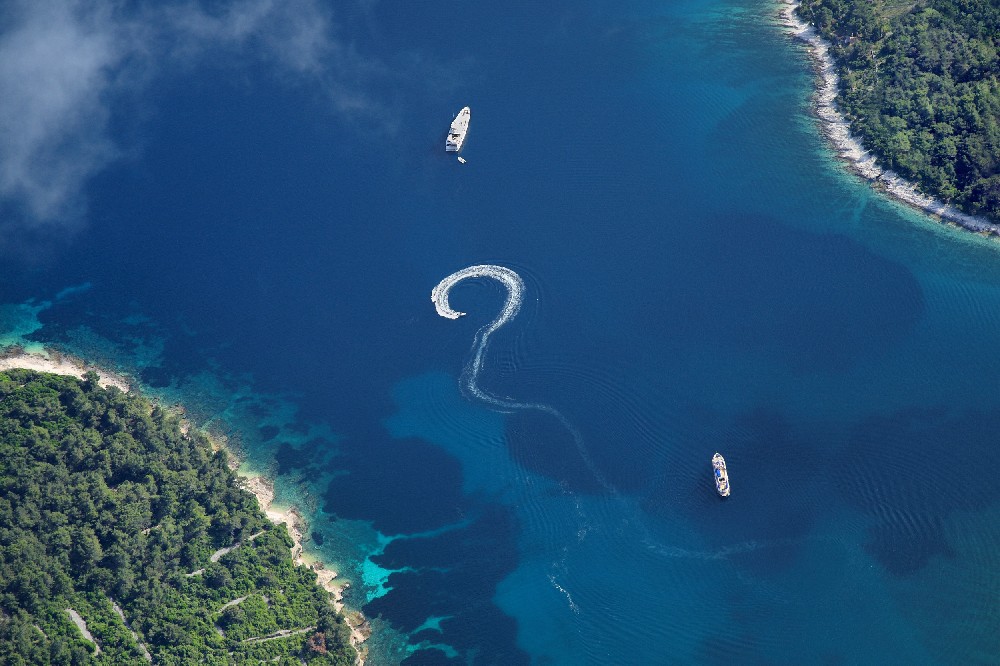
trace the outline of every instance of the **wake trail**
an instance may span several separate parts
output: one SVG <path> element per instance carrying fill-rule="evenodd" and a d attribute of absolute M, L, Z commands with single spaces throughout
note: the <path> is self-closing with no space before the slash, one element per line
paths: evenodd
<path fill-rule="evenodd" d="M 534 410 L 550 415 L 557 419 L 572 436 L 577 450 L 588 470 L 609 495 L 613 503 L 622 505 L 630 516 L 635 513 L 635 507 L 604 476 L 593 462 L 580 433 L 567 418 L 556 409 L 546 404 L 516 401 L 500 398 L 483 390 L 479 384 L 479 376 L 482 369 L 484 354 L 492 334 L 511 321 L 519 312 L 524 299 L 525 282 L 513 269 L 498 265 L 478 264 L 459 270 L 444 278 L 432 289 L 431 298 L 439 315 L 448 319 L 457 319 L 467 314 L 451 307 L 449 300 L 450 290 L 466 279 L 487 278 L 500 282 L 507 289 L 507 298 L 499 314 L 490 322 L 478 330 L 474 338 L 472 358 L 462 371 L 460 382 L 463 391 L 495 409 L 503 411 Z M 725 559 L 734 554 L 766 547 L 765 543 L 749 542 L 712 552 L 691 551 L 666 544 L 652 535 L 643 517 L 639 514 L 640 539 L 646 546 L 662 556 L 703 559 Z M 575 614 L 580 614 L 580 608 L 568 590 L 558 582 L 554 572 L 564 566 L 568 551 L 564 549 L 562 561 L 553 564 L 553 573 L 549 574 L 549 583 L 566 597 L 570 610 Z M 581 524 L 576 536 L 581 543 L 592 525 L 576 498 L 577 517 Z"/>
<path fill-rule="evenodd" d="M 482 368 L 483 358 L 490 336 L 514 318 L 520 310 L 523 301 L 525 285 L 521 277 L 511 269 L 500 265 L 481 264 L 467 267 L 447 276 L 432 289 L 431 298 L 439 315 L 449 319 L 457 319 L 467 314 L 452 308 L 449 302 L 449 295 L 452 288 L 466 279 L 481 278 L 495 279 L 506 287 L 507 297 L 503 308 L 496 318 L 481 328 L 476 334 L 473 344 L 473 357 L 464 369 L 460 380 L 462 388 L 477 399 L 498 409 L 507 411 L 534 410 L 549 414 L 558 420 L 572 436 L 578 452 L 588 469 L 601 486 L 611 494 L 617 494 L 616 490 L 604 477 L 593 462 L 578 430 L 557 410 L 549 405 L 506 400 L 488 393 L 479 386 L 478 379 Z"/>

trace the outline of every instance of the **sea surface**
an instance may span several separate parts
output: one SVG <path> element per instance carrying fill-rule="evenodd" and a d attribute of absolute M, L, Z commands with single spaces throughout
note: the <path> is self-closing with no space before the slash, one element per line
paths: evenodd
<path fill-rule="evenodd" d="M 106 139 L 119 150 L 82 185 L 79 222 L 70 234 L 39 228 L 4 241 L 0 274 L 0 325 L 4 343 L 46 343 L 131 374 L 163 402 L 182 403 L 195 423 L 227 435 L 246 457 L 245 469 L 278 476 L 278 502 L 300 504 L 310 522 L 308 549 L 351 582 L 345 600 L 372 620 L 371 664 L 987 663 L 1000 656 L 1000 447 L 1000 244 L 941 225 L 880 197 L 834 159 L 810 113 L 814 79 L 803 46 L 783 32 L 774 1 L 729 0 L 462 3 L 293 2 L 328 17 L 321 36 L 335 44 L 317 69 L 286 69 L 252 42 L 161 68 L 107 103 Z M 477 263 L 510 267 L 525 282 L 520 311 L 487 338 L 472 392 L 467 383 L 482 329 L 497 318 L 509 293 L 489 276 L 461 281 L 449 301 L 468 316 L 453 320 L 437 316 L 430 290 L 447 275 Z M 442 150 L 447 126 L 465 104 L 473 110 L 463 165 Z M 721 501 L 712 486 L 710 460 L 717 450 L 728 460 L 733 495 Z"/>

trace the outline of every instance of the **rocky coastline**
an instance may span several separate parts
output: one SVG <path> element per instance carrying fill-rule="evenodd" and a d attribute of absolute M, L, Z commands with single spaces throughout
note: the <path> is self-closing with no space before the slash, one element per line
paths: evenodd
<path fill-rule="evenodd" d="M 920 192 L 917 187 L 890 170 L 882 168 L 874 157 L 850 131 L 850 125 L 836 104 L 839 81 L 836 64 L 830 51 L 830 46 L 811 25 L 804 22 L 797 14 L 798 0 L 780 0 L 781 23 L 791 35 L 809 45 L 809 53 L 818 78 L 815 100 L 815 113 L 820 120 L 823 132 L 838 155 L 854 173 L 871 182 L 875 188 L 894 199 L 943 221 L 980 234 L 1000 236 L 1000 226 L 984 218 L 970 215 Z"/>
<path fill-rule="evenodd" d="M 272 523 L 285 524 L 293 541 L 292 556 L 297 565 L 310 567 L 317 575 L 317 583 L 330 593 L 337 611 L 343 613 L 351 632 L 351 641 L 359 655 L 358 666 L 364 666 L 366 650 L 363 644 L 371 634 L 371 628 L 365 617 L 360 612 L 344 609 L 343 594 L 348 584 L 337 580 L 338 572 L 326 568 L 323 562 L 307 556 L 303 548 L 304 534 L 308 533 L 308 525 L 296 506 L 282 508 L 274 506 L 275 493 L 273 479 L 258 475 L 240 475 L 242 486 L 255 496 L 261 509 Z M 10 347 L 0 351 L 0 371 L 14 369 L 26 369 L 38 372 L 75 376 L 82 379 L 88 371 L 98 374 L 100 384 L 105 387 L 113 386 L 124 392 L 132 391 L 132 382 L 122 375 L 89 364 L 78 358 L 47 348 L 44 353 L 29 353 L 19 347 Z M 224 450 L 229 457 L 229 467 L 238 474 L 241 462 L 237 451 L 230 447 L 226 436 L 216 433 L 208 436 L 214 448 Z M 173 409 L 181 418 L 182 432 L 188 432 L 192 426 L 190 422 L 183 418 L 183 407 L 177 406 Z"/>
<path fill-rule="evenodd" d="M 293 559 L 299 566 L 307 566 L 316 573 L 318 584 L 331 593 L 335 608 L 343 614 L 351 630 L 351 641 L 360 656 L 359 664 L 363 666 L 365 653 L 363 644 L 371 634 L 370 625 L 361 613 L 346 610 L 343 601 L 343 594 L 349 584 L 337 580 L 338 575 L 336 571 L 327 568 L 323 562 L 304 556 L 303 535 L 308 533 L 308 525 L 296 506 L 280 508 L 273 505 L 275 494 L 273 480 L 263 476 L 240 476 L 243 487 L 256 497 L 261 509 L 272 523 L 285 524 L 294 543 L 292 550 Z M 228 449 L 234 467 L 238 467 L 239 463 Z"/>

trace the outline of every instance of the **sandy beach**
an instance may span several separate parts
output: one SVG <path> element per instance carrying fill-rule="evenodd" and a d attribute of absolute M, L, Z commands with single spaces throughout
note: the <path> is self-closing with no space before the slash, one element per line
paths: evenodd
<path fill-rule="evenodd" d="M 815 111 L 822 123 L 822 129 L 840 158 L 844 160 L 856 174 L 872 182 L 876 189 L 909 206 L 971 231 L 988 234 L 1000 235 L 1000 227 L 983 218 L 972 216 L 920 192 L 915 185 L 905 180 L 895 173 L 880 166 L 874 156 L 864 148 L 859 139 L 851 134 L 849 124 L 836 105 L 836 98 L 839 82 L 836 67 L 827 42 L 821 38 L 814 28 L 801 20 L 795 12 L 800 3 L 795 0 L 781 0 L 780 7 L 782 23 L 793 36 L 806 42 L 810 47 L 809 52 L 819 79 L 815 99 Z"/>
<path fill-rule="evenodd" d="M 100 379 L 99 384 L 104 387 L 114 386 L 125 392 L 131 391 L 131 387 L 127 379 L 122 376 L 106 370 L 91 366 L 79 359 L 64 355 L 48 349 L 45 355 L 20 351 L 0 355 L 0 371 L 14 369 L 25 369 L 46 373 L 75 376 L 82 379 L 87 372 L 91 371 L 96 372 Z"/>
<path fill-rule="evenodd" d="M 275 494 L 272 480 L 262 476 L 240 476 L 243 486 L 256 497 L 261 509 L 272 523 L 285 524 L 294 542 L 292 556 L 296 564 L 309 567 L 317 573 L 318 583 L 332 595 L 336 609 L 343 613 L 351 630 L 351 641 L 361 656 L 358 663 L 364 665 L 362 644 L 368 637 L 370 630 L 362 613 L 346 611 L 342 599 L 345 585 L 336 582 L 337 572 L 326 568 L 322 562 L 311 558 L 307 562 L 303 552 L 303 534 L 308 530 L 305 522 L 295 506 L 283 508 L 273 506 Z M 75 376 L 82 379 L 87 372 L 94 371 L 100 379 L 100 385 L 106 387 L 114 386 L 127 393 L 132 387 L 126 378 L 110 371 L 92 366 L 80 359 L 47 349 L 45 354 L 29 353 L 14 349 L 0 355 L 0 370 L 25 369 L 46 373 Z M 231 459 L 231 468 L 236 469 L 240 466 L 234 453 L 215 437 L 212 445 L 226 450 Z M 186 421 L 182 426 L 185 431 L 191 427 Z"/>

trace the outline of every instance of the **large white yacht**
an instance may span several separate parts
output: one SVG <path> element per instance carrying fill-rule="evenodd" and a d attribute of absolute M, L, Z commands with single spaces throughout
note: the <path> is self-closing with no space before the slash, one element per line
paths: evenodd
<path fill-rule="evenodd" d="M 470 107 L 466 106 L 460 111 L 451 124 L 450 129 L 446 143 L 446 152 L 458 152 L 461 148 L 463 144 L 468 130 L 471 113 Z"/>
<path fill-rule="evenodd" d="M 713 474 L 716 487 L 720 496 L 724 497 L 728 497 L 730 493 L 730 488 L 726 464 L 725 460 L 721 454 L 716 452 L 712 458 Z"/>

